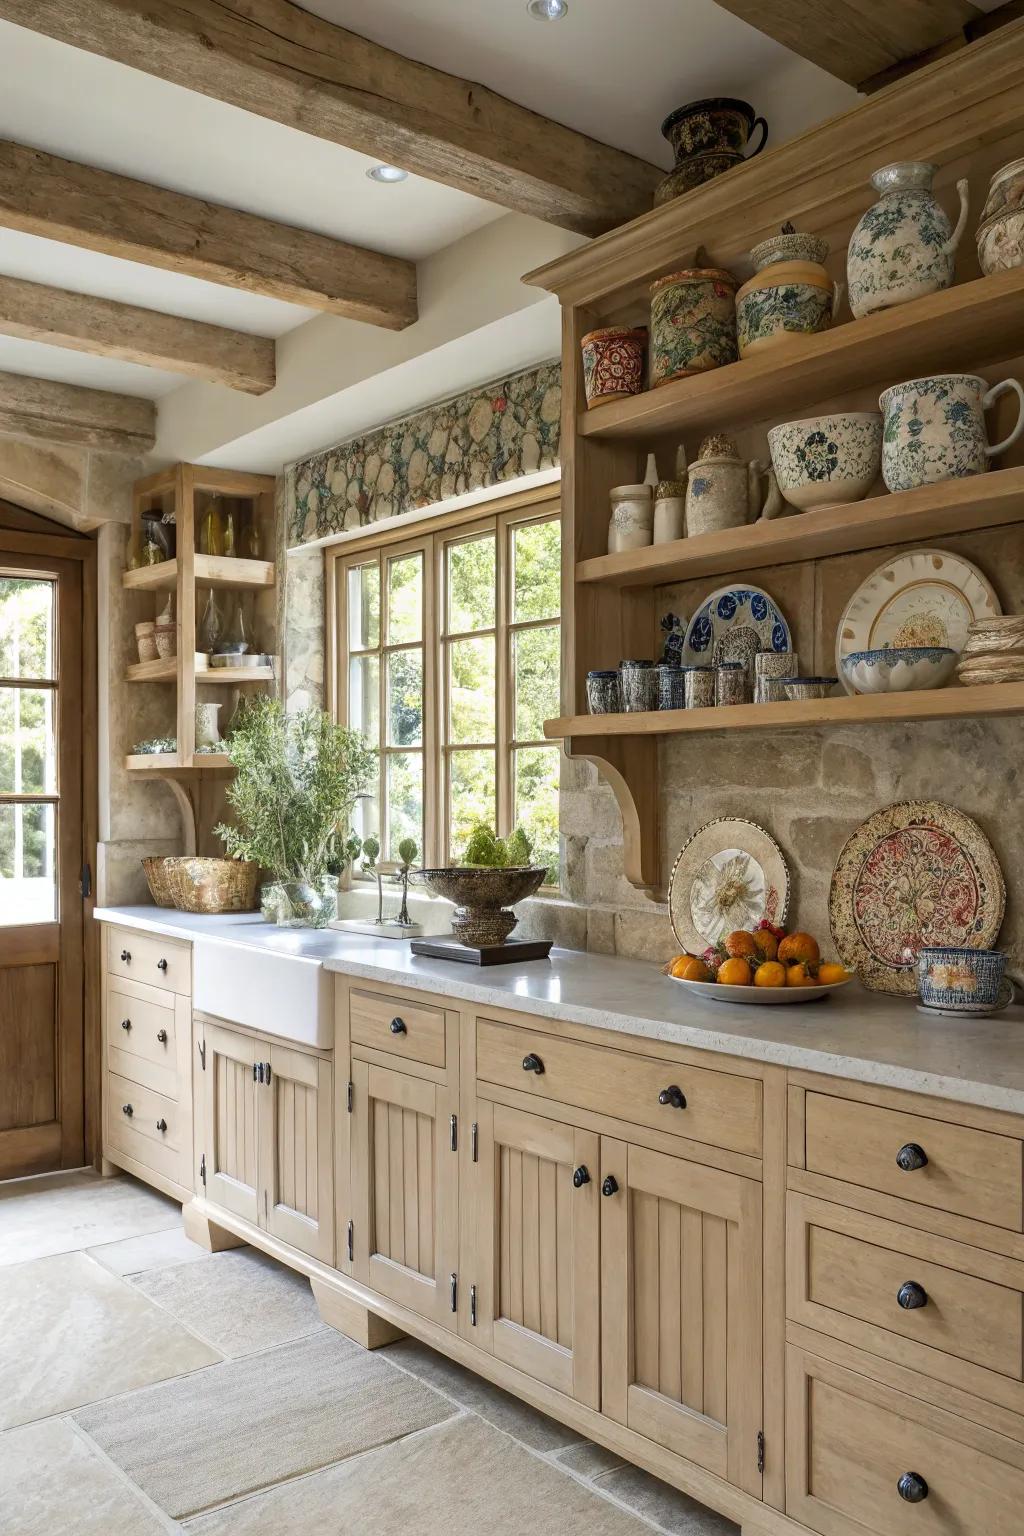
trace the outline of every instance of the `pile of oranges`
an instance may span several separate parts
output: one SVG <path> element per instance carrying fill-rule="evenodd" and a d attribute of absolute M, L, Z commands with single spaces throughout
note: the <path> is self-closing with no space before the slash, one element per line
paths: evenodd
<path fill-rule="evenodd" d="M 736 930 L 698 956 L 687 954 L 677 955 L 662 968 L 665 973 L 681 980 L 773 988 L 839 984 L 849 980 L 851 974 L 840 964 L 821 960 L 820 946 L 813 936 L 802 931 L 789 934 L 764 920 L 753 930 Z"/>

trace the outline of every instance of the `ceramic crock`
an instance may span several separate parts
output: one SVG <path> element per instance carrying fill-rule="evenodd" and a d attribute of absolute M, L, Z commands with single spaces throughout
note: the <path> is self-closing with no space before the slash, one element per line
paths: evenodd
<path fill-rule="evenodd" d="M 1002 167 L 992 178 L 988 196 L 976 235 L 979 261 L 982 271 L 986 275 L 1024 265 L 1024 159 L 1018 159 Z"/>
<path fill-rule="evenodd" d="M 609 493 L 611 512 L 608 539 L 608 552 L 612 554 L 646 547 L 652 543 L 654 515 L 651 486 L 645 483 L 635 483 L 613 487 Z"/>
<path fill-rule="evenodd" d="M 1014 986 L 1005 976 L 1006 956 L 999 951 L 952 947 L 924 947 L 919 952 L 917 961 L 918 989 L 921 1001 L 927 1008 L 956 1013 L 990 1013 L 1005 1009 L 1014 998 Z"/>
<path fill-rule="evenodd" d="M 768 440 L 773 465 L 783 498 L 803 511 L 864 498 L 878 477 L 881 466 L 882 440 L 882 417 L 877 411 L 842 413 L 780 424 L 769 431 Z"/>
<path fill-rule="evenodd" d="M 657 483 L 654 493 L 653 544 L 672 542 L 685 536 L 685 513 L 687 484 L 683 481 L 666 481 Z"/>
<path fill-rule="evenodd" d="M 857 223 L 848 248 L 847 275 L 851 313 L 857 318 L 949 287 L 953 283 L 955 254 L 963 232 L 968 212 L 968 182 L 964 179 L 957 182 L 961 211 L 955 228 L 931 190 L 936 165 L 909 160 L 884 167 L 872 174 L 871 183 L 881 195 Z"/>
<path fill-rule="evenodd" d="M 964 373 L 911 380 L 885 390 L 879 400 L 884 417 L 882 471 L 887 488 L 894 492 L 951 479 L 981 474 L 989 468 L 989 460 L 1010 448 L 1024 432 L 1024 389 L 1016 379 L 1007 379 L 989 389 L 984 379 Z M 1019 399 L 1018 419 L 1012 431 L 1000 444 L 988 445 L 984 412 L 1005 393 L 1015 393 Z"/>
<path fill-rule="evenodd" d="M 586 399 L 589 407 L 641 393 L 644 387 L 643 366 L 647 332 L 645 328 L 615 326 L 602 328 L 591 332 L 582 338 L 581 347 Z"/>
<path fill-rule="evenodd" d="M 654 710 L 658 707 L 658 676 L 653 662 L 649 660 L 623 660 L 620 664 L 619 672 L 622 706 L 623 712 L 644 712 Z"/>
<path fill-rule="evenodd" d="M 816 262 L 775 260 L 771 262 L 740 288 L 736 298 L 738 348 L 742 357 L 789 341 L 794 337 L 816 334 L 830 328 L 836 316 L 842 293 L 841 285 L 831 281 L 825 268 Z"/>
<path fill-rule="evenodd" d="M 686 496 L 686 530 L 689 537 L 744 525 L 761 517 L 766 520 L 777 514 L 782 505 L 771 469 L 758 460 L 742 461 L 731 439 L 723 435 L 708 437 L 701 445 L 697 459 L 690 465 Z"/>
<path fill-rule="evenodd" d="M 742 162 L 754 128 L 761 126 L 761 139 L 747 157 L 751 158 L 764 148 L 768 133 L 767 124 L 747 102 L 731 98 L 710 98 L 689 103 L 675 110 L 663 122 L 661 131 L 672 147 L 676 161 L 673 171 L 659 184 L 654 196 L 655 205 L 660 205 Z"/>
<path fill-rule="evenodd" d="M 222 707 L 220 703 L 199 702 L 195 706 L 195 743 L 197 748 L 213 748 L 222 742 L 219 726 L 219 713 Z"/>
<path fill-rule="evenodd" d="M 651 346 L 650 379 L 652 389 L 673 380 L 737 361 L 735 297 L 737 279 L 727 270 L 715 268 L 698 268 L 679 271 L 657 280 L 651 287 Z"/>

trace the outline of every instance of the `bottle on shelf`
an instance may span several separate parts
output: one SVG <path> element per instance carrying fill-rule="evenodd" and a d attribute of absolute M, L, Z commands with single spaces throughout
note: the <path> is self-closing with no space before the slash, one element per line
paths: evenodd
<path fill-rule="evenodd" d="M 225 552 L 224 544 L 225 538 L 225 523 L 221 496 L 212 496 L 203 517 L 199 534 L 199 552 L 211 556 L 223 556 Z"/>
<path fill-rule="evenodd" d="M 199 651 L 209 655 L 215 651 L 223 630 L 223 620 L 215 589 L 208 590 L 206 602 L 197 632 L 197 644 Z"/>
<path fill-rule="evenodd" d="M 241 553 L 240 544 L 239 511 L 235 502 L 225 500 L 223 516 L 223 553 L 225 557 L 235 558 Z"/>

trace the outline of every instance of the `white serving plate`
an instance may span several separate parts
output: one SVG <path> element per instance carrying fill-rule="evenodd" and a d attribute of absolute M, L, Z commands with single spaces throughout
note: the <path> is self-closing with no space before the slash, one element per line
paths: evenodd
<path fill-rule="evenodd" d="M 700 996 L 719 1002 L 770 1006 L 791 1003 L 803 1003 L 820 999 L 849 985 L 852 977 L 842 982 L 815 985 L 798 988 L 786 987 L 772 988 L 692 981 L 677 977 L 668 978 Z"/>

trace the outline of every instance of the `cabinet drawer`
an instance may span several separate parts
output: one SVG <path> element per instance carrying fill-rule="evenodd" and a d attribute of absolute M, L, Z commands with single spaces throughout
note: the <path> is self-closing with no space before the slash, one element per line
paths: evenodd
<path fill-rule="evenodd" d="M 106 1083 L 106 1133 L 109 1147 L 174 1180 L 188 1185 L 191 1181 L 188 1173 L 191 1157 L 191 1122 L 189 1112 L 175 1100 L 108 1071 Z M 160 1123 L 167 1129 L 159 1130 Z"/>
<path fill-rule="evenodd" d="M 1024 1495 L 1024 1447 L 948 1413 L 790 1346 L 787 1399 L 789 1451 L 787 1513 L 825 1536 L 995 1536 L 1019 1536 Z M 903 1488 L 917 1499 L 911 1502 L 899 1492 L 902 1479 L 913 1480 Z"/>
<path fill-rule="evenodd" d="M 413 1060 L 442 1069 L 446 1063 L 445 1016 L 442 1009 L 411 1002 L 402 998 L 352 990 L 350 1004 L 351 1042 L 391 1054 L 397 1058 Z"/>
<path fill-rule="evenodd" d="M 1024 1322 L 1024 1264 L 826 1202 L 791 1194 L 788 1203 L 787 1315 L 795 1321 L 883 1357 L 987 1397 L 996 1397 L 1024 1413 Z"/>
<path fill-rule="evenodd" d="M 542 1034 L 520 1027 L 480 1018 L 477 1022 L 477 1078 L 525 1092 L 537 1097 L 589 1109 L 615 1118 L 755 1157 L 761 1156 L 761 1085 L 758 1080 L 675 1062 L 668 1062 Z M 524 1069 L 524 1060 L 531 1057 L 541 1062 L 542 1072 Z"/>
<path fill-rule="evenodd" d="M 806 1169 L 927 1206 L 1020 1232 L 1022 1218 L 1022 1149 L 1021 1140 L 932 1118 L 811 1092 L 806 1097 Z M 903 1168 L 896 1158 L 903 1150 L 906 1161 L 919 1163 L 921 1151 L 927 1160 L 922 1166 Z"/>
<path fill-rule="evenodd" d="M 178 1079 L 178 1046 L 173 999 L 160 1003 L 142 999 L 112 985 L 107 990 L 106 1018 L 107 1040 L 107 1066 L 115 1073 L 134 1082 L 140 1083 L 170 1098 L 178 1098 L 180 1090 Z"/>
<path fill-rule="evenodd" d="M 191 996 L 191 946 L 134 931 L 108 928 L 108 970 L 111 975 L 129 978 L 183 996 Z"/>

